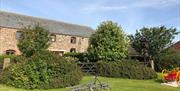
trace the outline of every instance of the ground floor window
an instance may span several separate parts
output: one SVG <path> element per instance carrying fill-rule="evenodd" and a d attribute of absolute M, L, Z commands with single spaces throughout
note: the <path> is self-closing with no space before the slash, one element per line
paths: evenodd
<path fill-rule="evenodd" d="M 11 55 L 15 54 L 15 50 L 6 50 L 6 55 Z"/>
<path fill-rule="evenodd" d="M 70 51 L 71 52 L 76 52 L 76 49 L 75 48 L 71 48 Z"/>

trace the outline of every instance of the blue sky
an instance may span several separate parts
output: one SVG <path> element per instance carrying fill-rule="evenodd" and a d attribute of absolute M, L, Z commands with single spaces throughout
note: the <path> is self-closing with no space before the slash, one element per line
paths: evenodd
<path fill-rule="evenodd" d="M 123 29 L 127 34 L 134 34 L 136 30 L 141 28 L 144 27 L 150 27 L 164 25 L 168 27 L 173 27 L 177 28 L 178 31 L 180 31 L 180 0 L 0 0 L 0 9 L 4 11 L 14 12 L 17 13 L 33 16 L 45 18 L 62 21 L 77 24 L 89 26 L 95 29 L 100 22 L 107 20 L 112 20 L 118 23 Z M 174 41 L 176 41 L 180 40 L 180 35 L 177 35 Z"/>

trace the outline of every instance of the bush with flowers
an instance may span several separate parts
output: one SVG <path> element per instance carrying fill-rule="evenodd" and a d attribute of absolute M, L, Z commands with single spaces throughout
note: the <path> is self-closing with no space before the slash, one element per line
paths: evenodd
<path fill-rule="evenodd" d="M 180 67 L 176 67 L 178 68 L 174 68 L 173 70 L 164 70 L 162 71 L 163 77 L 163 81 L 166 82 L 176 82 L 178 86 L 179 85 L 180 87 Z"/>

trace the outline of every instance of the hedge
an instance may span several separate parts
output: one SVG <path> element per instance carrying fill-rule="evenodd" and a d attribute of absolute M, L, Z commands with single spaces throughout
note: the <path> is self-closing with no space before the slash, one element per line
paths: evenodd
<path fill-rule="evenodd" d="M 22 60 L 16 63 L 15 63 L 8 68 L 3 71 L 1 76 L 0 77 L 2 83 L 8 85 L 13 86 L 18 88 L 35 89 L 43 89 L 58 88 L 71 86 L 79 84 L 79 83 L 82 78 L 82 73 L 80 69 L 75 62 L 68 61 L 62 57 L 56 55 L 49 52 L 40 52 L 42 53 L 37 53 L 33 56 L 25 61 L 22 61 Z"/>
<path fill-rule="evenodd" d="M 165 53 L 161 53 L 155 61 L 155 67 L 156 71 L 160 72 L 164 69 L 166 69 L 170 70 L 177 67 L 180 67 L 180 52 L 174 52 L 168 53 L 169 52 Z"/>
<path fill-rule="evenodd" d="M 111 62 L 101 61 L 97 63 L 97 72 L 98 72 L 100 76 L 111 77 L 119 77 L 123 78 L 136 79 L 152 79 L 157 77 L 157 75 L 155 71 L 150 68 L 146 67 L 143 67 L 145 66 L 139 64 L 138 62 L 130 61 L 123 61 Z"/>
<path fill-rule="evenodd" d="M 88 55 L 87 53 L 79 53 L 73 52 L 69 52 L 67 53 L 66 53 L 62 56 L 66 57 L 70 57 L 74 58 L 75 61 L 86 62 L 88 62 L 88 58 L 89 60 Z"/>

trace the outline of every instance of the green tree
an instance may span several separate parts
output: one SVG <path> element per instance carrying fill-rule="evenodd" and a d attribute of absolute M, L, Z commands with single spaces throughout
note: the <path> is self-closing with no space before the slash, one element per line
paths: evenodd
<path fill-rule="evenodd" d="M 147 51 L 150 57 L 153 59 L 163 50 L 171 45 L 173 38 L 174 40 L 175 35 L 179 34 L 178 33 L 175 28 L 166 28 L 165 26 L 161 26 L 159 27 L 145 28 L 145 27 L 141 29 L 138 32 L 137 30 L 135 35 L 131 35 L 130 38 L 131 42 L 131 46 L 138 52 L 142 54 L 142 49 L 141 42 L 140 42 L 143 37 L 147 39 L 148 41 L 147 45 L 150 46 L 147 49 Z"/>
<path fill-rule="evenodd" d="M 49 42 L 51 38 L 50 38 L 48 30 L 45 29 L 39 25 L 35 25 L 35 26 L 32 27 L 32 26 L 25 27 L 19 30 L 22 32 L 22 33 L 20 37 L 18 45 L 19 49 L 22 53 L 24 56 L 29 57 L 33 55 L 35 53 L 40 51 L 45 50 L 48 48 L 50 42 Z"/>
<path fill-rule="evenodd" d="M 118 24 L 111 21 L 104 21 L 106 22 L 102 22 L 98 27 L 96 31 L 90 38 L 90 48 L 89 46 L 88 51 L 90 58 L 91 61 L 105 60 L 108 61 L 116 61 L 126 57 L 128 53 L 128 45 L 129 41 L 127 37 L 124 33 L 122 29 Z"/>
<path fill-rule="evenodd" d="M 173 68 L 180 67 L 180 52 L 175 50 L 173 47 L 171 47 L 166 49 L 162 51 L 160 51 L 162 52 L 158 54 L 155 60 L 155 67 L 156 71 L 160 72 L 164 69 L 172 70 Z"/>

